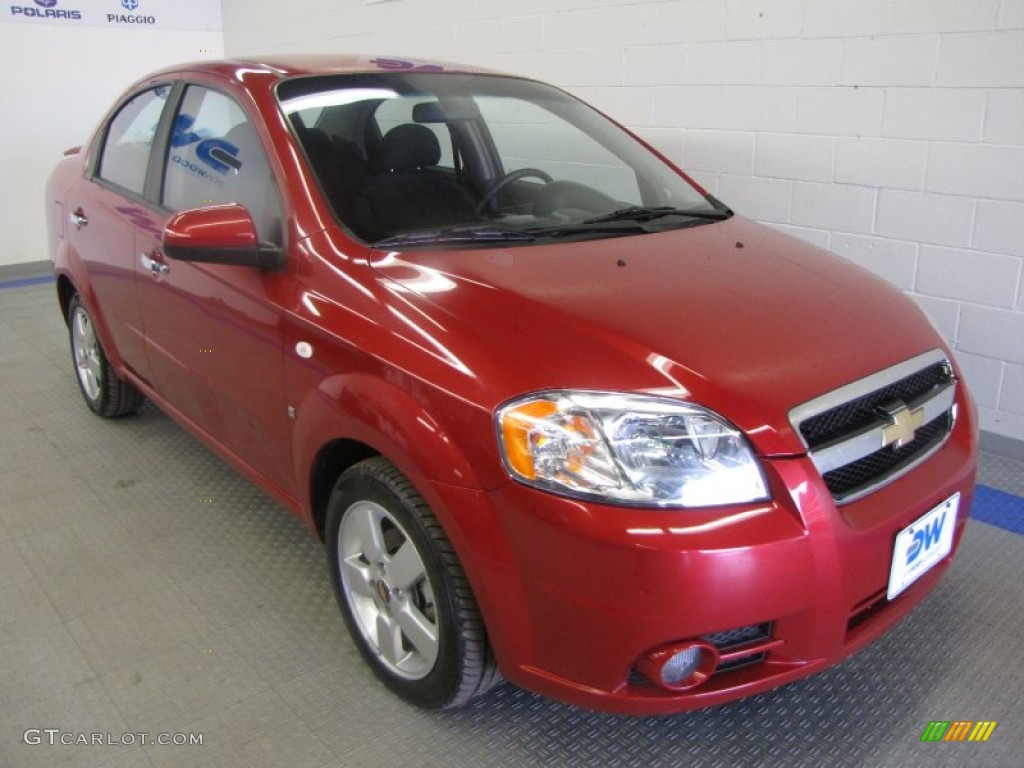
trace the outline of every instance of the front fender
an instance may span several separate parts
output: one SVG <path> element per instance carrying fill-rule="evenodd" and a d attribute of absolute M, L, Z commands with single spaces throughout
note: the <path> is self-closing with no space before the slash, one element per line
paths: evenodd
<path fill-rule="evenodd" d="M 331 375 L 306 394 L 297 407 L 293 434 L 297 478 L 308 478 L 319 450 L 331 441 L 341 438 L 365 444 L 390 460 L 410 478 L 418 477 L 428 481 L 465 488 L 481 489 L 488 486 L 458 446 L 459 442 L 434 412 L 394 383 L 367 373 Z M 311 508 L 310 490 L 302 489 L 304 507 Z"/>
<path fill-rule="evenodd" d="M 461 428 L 473 428 L 478 423 L 489 433 L 483 437 L 496 443 L 488 428 L 490 420 L 486 413 L 461 401 L 432 409 L 398 384 L 369 372 L 332 375 L 307 393 L 297 408 L 293 438 L 297 477 L 310 479 L 320 449 L 339 438 L 363 443 L 394 463 L 426 500 L 446 532 L 462 564 L 487 623 L 492 627 L 507 626 L 494 606 L 503 604 L 506 612 L 525 611 L 519 579 L 508 576 L 515 573 L 516 564 L 502 531 L 503 527 L 487 499 L 487 491 L 509 483 L 497 462 L 477 455 L 475 468 L 446 424 L 434 414 L 443 414 Z M 494 638 L 494 651 L 499 660 L 515 658 L 505 636 Z M 305 511 L 313 513 L 312 489 L 309 482 L 300 483 L 301 502 Z M 485 477 L 479 470 L 494 463 L 493 477 Z M 527 641 L 529 630 L 525 626 L 516 631 Z M 311 515 L 308 523 L 316 527 Z"/>

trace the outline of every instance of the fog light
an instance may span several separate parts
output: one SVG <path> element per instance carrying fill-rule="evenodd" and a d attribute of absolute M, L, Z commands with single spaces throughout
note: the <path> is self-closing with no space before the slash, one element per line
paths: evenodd
<path fill-rule="evenodd" d="M 707 680 L 715 670 L 718 662 L 718 654 L 714 646 L 700 642 L 688 642 L 662 646 L 647 652 L 637 661 L 637 670 L 652 682 L 666 690 L 681 691 L 692 689 Z"/>

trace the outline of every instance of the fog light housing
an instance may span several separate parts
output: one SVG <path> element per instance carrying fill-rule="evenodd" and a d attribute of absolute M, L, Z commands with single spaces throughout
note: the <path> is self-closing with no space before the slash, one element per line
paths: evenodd
<path fill-rule="evenodd" d="M 712 675 L 718 663 L 719 656 L 716 648 L 708 643 L 694 641 L 661 646 L 645 653 L 637 662 L 637 671 L 657 686 L 669 691 L 676 692 L 690 690 L 700 685 Z"/>

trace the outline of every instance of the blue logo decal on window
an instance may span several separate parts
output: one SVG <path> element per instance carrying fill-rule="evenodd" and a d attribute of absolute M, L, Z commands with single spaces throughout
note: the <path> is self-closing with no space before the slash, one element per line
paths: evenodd
<path fill-rule="evenodd" d="M 226 175 L 230 170 L 239 171 L 244 163 L 238 158 L 240 148 L 226 139 L 206 136 L 192 130 L 196 117 L 183 113 L 176 117 L 172 131 L 171 144 L 174 148 L 188 147 L 195 144 L 195 158 L 201 164 L 221 175 Z M 217 177 L 212 177 L 203 167 L 176 153 L 171 160 L 204 179 L 215 181 Z"/>
<path fill-rule="evenodd" d="M 212 138 L 201 141 L 196 148 L 196 155 L 203 162 L 218 172 L 226 174 L 230 169 L 239 170 L 243 164 L 237 158 L 239 148 L 225 139 Z"/>
<path fill-rule="evenodd" d="M 182 147 L 202 140 L 204 137 L 190 130 L 196 120 L 193 116 L 185 114 L 179 114 L 176 118 L 173 126 L 171 143 L 173 147 Z"/>

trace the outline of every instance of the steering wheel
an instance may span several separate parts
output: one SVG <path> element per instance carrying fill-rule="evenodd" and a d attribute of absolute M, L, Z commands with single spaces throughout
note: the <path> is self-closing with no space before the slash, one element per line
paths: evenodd
<path fill-rule="evenodd" d="M 535 177 L 540 179 L 546 183 L 551 183 L 553 179 L 550 174 L 540 169 L 527 167 L 516 170 L 510 172 L 494 183 L 492 187 L 485 193 L 476 207 L 475 212 L 476 216 L 481 216 L 484 211 L 500 191 L 513 182 L 526 177 Z"/>

